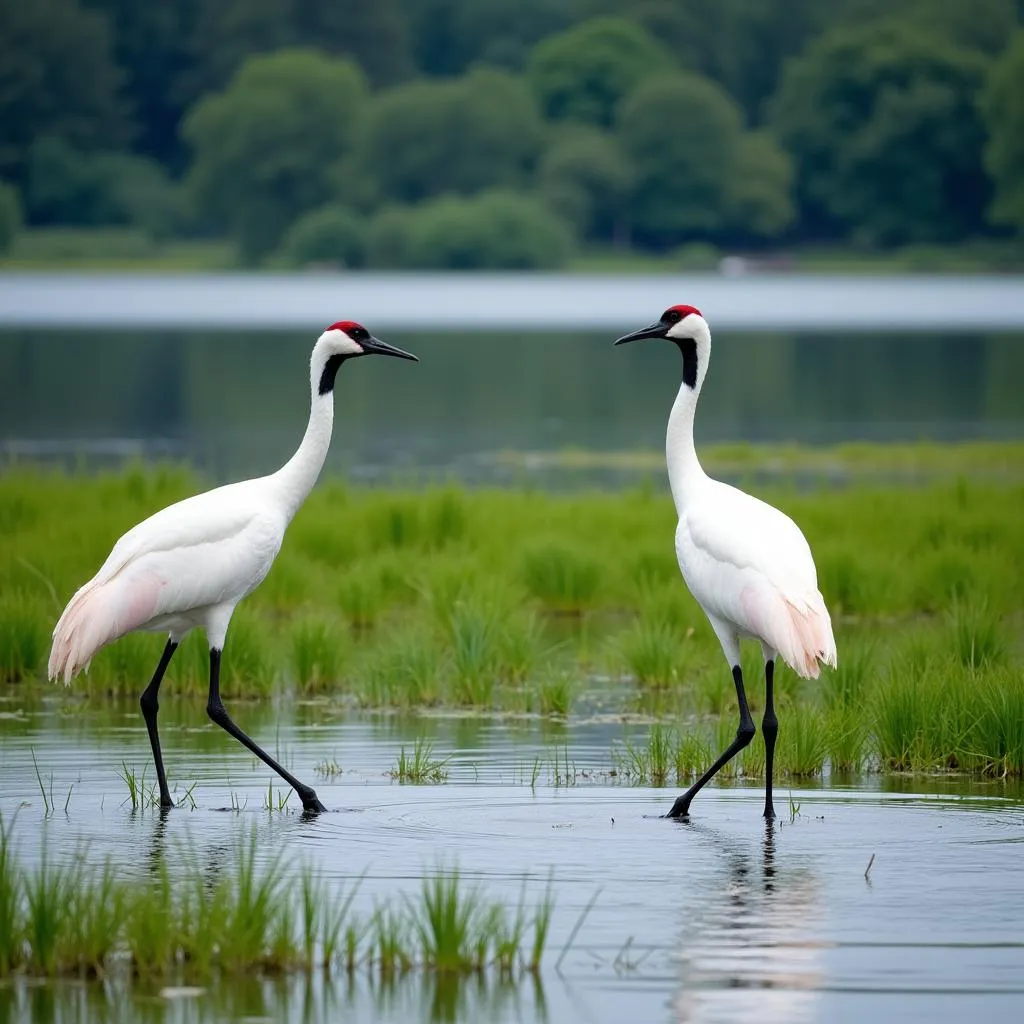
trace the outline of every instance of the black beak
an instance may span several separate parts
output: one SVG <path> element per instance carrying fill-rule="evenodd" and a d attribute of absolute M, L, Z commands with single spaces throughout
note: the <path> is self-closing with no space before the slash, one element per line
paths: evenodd
<path fill-rule="evenodd" d="M 665 339 L 669 325 L 660 322 L 655 323 L 625 335 L 616 340 L 614 344 L 617 346 L 634 341 L 648 339 Z"/>
<path fill-rule="evenodd" d="M 363 350 L 365 354 L 375 354 L 386 355 L 414 361 L 418 361 L 418 357 L 411 353 L 407 352 L 371 336 L 357 342 Z"/>

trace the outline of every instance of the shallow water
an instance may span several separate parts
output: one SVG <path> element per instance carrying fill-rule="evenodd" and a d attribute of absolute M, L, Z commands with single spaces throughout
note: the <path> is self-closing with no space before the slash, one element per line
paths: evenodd
<path fill-rule="evenodd" d="M 540 985 L 410 978 L 386 989 L 364 977 L 330 984 L 319 978 L 241 982 L 191 994 L 74 985 L 0 986 L 0 1020 L 282 1020 L 609 1021 L 800 1021 L 1016 1019 L 1024 1003 L 1024 795 L 1018 786 L 939 779 L 877 778 L 776 789 L 780 821 L 765 829 L 760 788 L 733 784 L 709 788 L 695 802 L 689 824 L 660 819 L 675 791 L 615 785 L 610 750 L 628 728 L 610 717 L 556 726 L 531 719 L 510 722 L 466 717 L 367 717 L 321 705 L 298 705 L 287 714 L 270 706 L 238 703 L 234 717 L 316 789 L 330 812 L 308 822 L 288 804 L 284 813 L 263 810 L 270 773 L 206 720 L 202 707 L 165 698 L 161 714 L 165 758 L 178 795 L 194 780 L 196 809 L 131 813 L 118 774 L 123 759 L 139 773 L 150 761 L 138 706 L 66 701 L 59 692 L 21 712 L 24 702 L 0 702 L 0 808 L 8 822 L 15 811 L 19 858 L 70 858 L 84 840 L 91 858 L 109 855 L 127 872 L 144 876 L 157 856 L 172 864 L 186 841 L 213 870 L 247 828 L 257 829 L 260 856 L 312 861 L 339 885 L 366 872 L 354 909 L 369 912 L 375 899 L 416 890 L 425 871 L 455 864 L 491 896 L 517 900 L 525 878 L 528 896 L 539 901 L 550 874 L 557 903 Z M 447 785 L 399 786 L 386 775 L 402 745 L 430 735 L 438 757 L 454 751 Z M 33 750 L 53 800 L 55 812 L 46 816 L 31 756 Z M 597 900 L 558 969 L 556 963 L 585 906 Z M 317 779 L 315 764 L 337 760 L 341 775 Z"/>

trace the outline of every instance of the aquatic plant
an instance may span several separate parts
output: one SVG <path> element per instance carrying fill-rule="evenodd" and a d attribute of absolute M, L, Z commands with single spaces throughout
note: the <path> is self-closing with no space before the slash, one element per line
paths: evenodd
<path fill-rule="evenodd" d="M 108 861 L 92 865 L 81 847 L 66 865 L 56 866 L 45 856 L 36 868 L 24 868 L 15 859 L 11 829 L 0 816 L 0 979 L 19 971 L 38 978 L 71 974 L 87 977 L 126 969 L 141 979 L 209 980 L 254 972 L 369 969 L 382 974 L 414 970 L 462 974 L 493 968 L 504 975 L 538 969 L 546 947 L 553 902 L 550 885 L 532 912 L 527 909 L 525 884 L 513 915 L 503 899 L 489 900 L 479 886 L 467 886 L 456 869 L 438 869 L 425 875 L 419 893 L 377 902 L 368 920 L 351 909 L 362 879 L 334 887 L 308 866 L 289 874 L 283 854 L 267 858 L 258 852 L 254 828 L 241 839 L 213 877 L 195 855 L 186 849 L 173 879 L 165 860 L 156 861 L 144 879 L 127 878 Z"/>
<path fill-rule="evenodd" d="M 544 715 L 567 717 L 570 713 L 577 686 L 573 675 L 564 669 L 545 673 L 537 685 L 537 699 L 539 712 Z"/>
<path fill-rule="evenodd" d="M 402 746 L 396 763 L 389 773 L 396 781 L 404 783 L 437 783 L 444 782 L 448 775 L 447 765 L 451 757 L 435 758 L 433 742 L 421 737 L 415 741 L 411 754 L 407 754 L 405 746 Z"/>

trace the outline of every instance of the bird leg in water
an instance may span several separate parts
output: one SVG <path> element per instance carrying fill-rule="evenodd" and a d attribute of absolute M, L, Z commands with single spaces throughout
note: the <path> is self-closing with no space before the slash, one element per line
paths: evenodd
<path fill-rule="evenodd" d="M 773 691 L 773 682 L 774 660 L 768 659 L 765 665 L 766 687 L 766 700 L 762 728 L 765 743 L 766 759 L 766 794 L 764 816 L 767 820 L 775 817 L 772 794 L 774 753 L 778 731 L 778 721 L 774 710 Z"/>
<path fill-rule="evenodd" d="M 158 693 L 163 676 L 178 646 L 176 641 L 169 638 L 166 644 L 159 663 L 152 679 L 140 697 L 140 705 L 147 728 L 154 758 L 160 794 L 160 808 L 168 808 L 173 806 L 166 779 L 157 727 Z"/>
<path fill-rule="evenodd" d="M 742 749 L 749 745 L 755 734 L 756 730 L 748 708 L 740 665 L 734 665 L 732 672 L 736 688 L 740 714 L 740 722 L 735 739 L 718 759 L 690 788 L 686 793 L 677 798 L 667 817 L 678 818 L 687 816 L 692 799 L 717 772 Z"/>
<path fill-rule="evenodd" d="M 221 700 L 219 692 L 219 680 L 221 653 L 220 649 L 210 648 L 210 685 L 207 709 L 208 716 L 217 724 L 234 737 L 285 780 L 299 795 L 304 810 L 308 812 L 322 812 L 327 810 L 318 799 L 314 790 L 300 782 L 244 733 L 233 721 L 228 714 Z"/>

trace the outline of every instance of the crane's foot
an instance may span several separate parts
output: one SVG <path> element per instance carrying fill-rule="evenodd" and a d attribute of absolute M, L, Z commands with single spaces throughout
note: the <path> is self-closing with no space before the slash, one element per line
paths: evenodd
<path fill-rule="evenodd" d="M 671 809 L 665 817 L 673 819 L 684 819 L 688 817 L 689 811 L 690 799 L 685 795 L 678 798 Z"/>
<path fill-rule="evenodd" d="M 327 808 L 321 803 L 312 789 L 308 789 L 304 791 L 299 791 L 299 795 L 302 802 L 303 811 L 310 814 L 317 814 L 326 812 Z"/>

